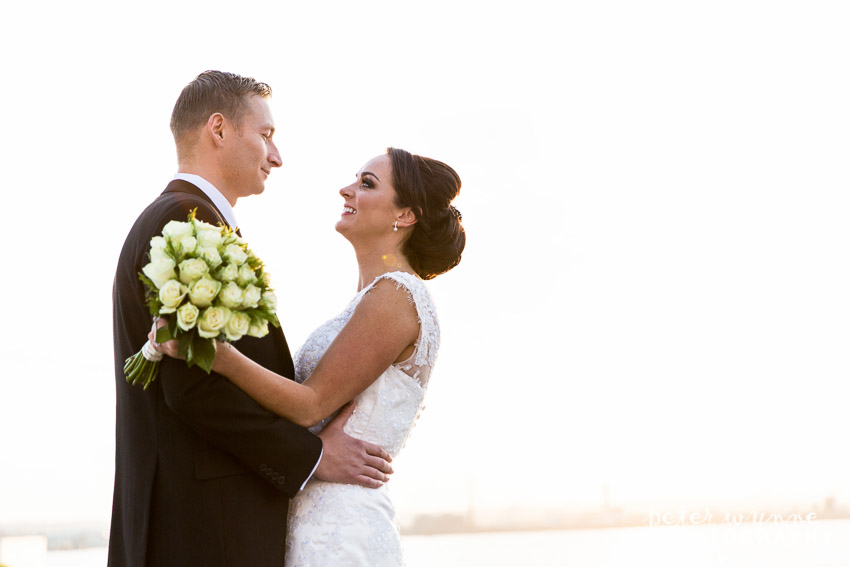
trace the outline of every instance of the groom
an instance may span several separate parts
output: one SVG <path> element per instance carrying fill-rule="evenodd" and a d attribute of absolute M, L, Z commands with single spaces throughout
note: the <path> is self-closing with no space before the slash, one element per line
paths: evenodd
<path fill-rule="evenodd" d="M 125 382 L 124 361 L 145 343 L 152 321 L 138 274 L 147 262 L 149 242 L 169 220 L 184 221 L 194 208 L 200 220 L 237 227 L 233 208 L 238 198 L 261 193 L 272 168 L 281 167 L 281 157 L 273 141 L 274 126 L 267 99 L 272 94 L 268 85 L 229 73 L 206 71 L 185 87 L 174 108 L 170 124 L 177 147 L 179 173 L 137 219 L 121 251 L 113 288 L 114 357 L 117 401 L 115 486 L 109 548 L 109 566 L 283 567 L 288 502 L 313 474 L 325 480 L 378 487 L 391 471 L 388 454 L 382 448 L 351 438 L 341 431 L 345 417 L 336 420 L 317 436 L 267 411 L 219 374 L 208 374 L 177 359 L 163 358 L 159 377 L 146 392 Z M 262 365 L 286 377 L 295 376 L 291 356 L 282 331 L 273 327 L 264 339 L 245 337 L 234 346 Z"/>

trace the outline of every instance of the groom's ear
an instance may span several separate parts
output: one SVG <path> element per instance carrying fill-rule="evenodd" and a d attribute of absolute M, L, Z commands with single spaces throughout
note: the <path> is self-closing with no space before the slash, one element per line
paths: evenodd
<path fill-rule="evenodd" d="M 224 125 L 225 127 L 223 114 L 215 113 L 209 117 L 206 128 L 207 132 L 212 138 L 213 142 L 217 146 L 221 145 L 224 139 Z"/>

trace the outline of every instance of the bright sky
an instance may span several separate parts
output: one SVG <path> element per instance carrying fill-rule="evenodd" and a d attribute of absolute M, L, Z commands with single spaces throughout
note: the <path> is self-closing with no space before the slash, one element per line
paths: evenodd
<path fill-rule="evenodd" d="M 479 508 L 599 507 L 606 485 L 611 503 L 639 510 L 705 503 L 798 503 L 803 507 L 830 495 L 850 505 L 850 456 L 846 449 L 850 324 L 850 178 L 850 76 L 846 71 L 850 7 L 839 1 L 531 2 L 279 2 L 235 5 L 231 2 L 148 3 L 131 8 L 112 2 L 20 3 L 1 24 L 3 134 L 0 138 L 6 243 L 0 283 L 5 323 L 0 331 L 0 522 L 108 520 L 111 508 L 115 420 L 111 332 L 111 284 L 118 253 L 134 218 L 167 184 L 177 167 L 167 120 L 184 84 L 209 67 L 249 75 L 270 84 L 284 166 L 270 175 L 265 194 L 241 201 L 235 209 L 246 238 L 267 265 L 281 300 L 281 319 L 292 347 L 300 345 L 312 329 L 341 310 L 355 291 L 356 267 L 350 245 L 332 229 L 343 204 L 337 192 L 366 161 L 393 145 L 445 161 L 457 169 L 464 183 L 457 202 L 469 240 L 461 266 L 430 284 L 443 326 L 443 343 L 424 412 L 390 483 L 401 514 L 463 510 L 472 502 Z"/>

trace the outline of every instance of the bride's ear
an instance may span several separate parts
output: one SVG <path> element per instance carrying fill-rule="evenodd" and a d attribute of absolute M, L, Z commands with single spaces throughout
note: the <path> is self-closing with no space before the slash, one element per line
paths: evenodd
<path fill-rule="evenodd" d="M 401 213 L 397 217 L 398 227 L 403 228 L 409 227 L 414 225 L 418 221 L 415 214 L 410 207 L 406 207 L 408 208 L 402 209 Z"/>

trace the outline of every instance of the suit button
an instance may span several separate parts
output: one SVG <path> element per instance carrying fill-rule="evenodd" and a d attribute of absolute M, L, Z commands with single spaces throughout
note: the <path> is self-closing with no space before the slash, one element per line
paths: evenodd
<path fill-rule="evenodd" d="M 272 480 L 273 480 L 277 481 L 280 477 L 281 476 L 279 473 L 275 472 L 270 475 Z"/>
<path fill-rule="evenodd" d="M 282 476 L 277 480 L 277 482 L 279 485 L 283 485 L 285 482 L 285 478 L 286 477 Z"/>
<path fill-rule="evenodd" d="M 259 469 L 261 472 L 265 472 L 269 470 L 269 468 L 267 464 L 263 463 L 264 464 L 260 464 Z"/>

